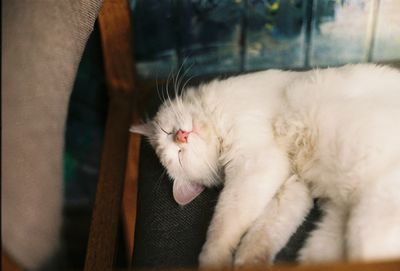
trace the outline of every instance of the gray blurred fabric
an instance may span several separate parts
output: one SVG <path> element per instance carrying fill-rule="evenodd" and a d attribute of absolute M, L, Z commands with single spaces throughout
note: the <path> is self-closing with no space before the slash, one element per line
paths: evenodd
<path fill-rule="evenodd" d="M 81 0 L 65 1 L 43 0 L 3 0 L 2 5 L 2 181 L 1 193 L 2 248 L 24 268 L 35 269 L 45 262 L 57 249 L 62 213 L 62 153 L 64 141 L 64 131 L 68 102 L 79 62 L 85 45 L 101 6 L 103 0 Z"/>

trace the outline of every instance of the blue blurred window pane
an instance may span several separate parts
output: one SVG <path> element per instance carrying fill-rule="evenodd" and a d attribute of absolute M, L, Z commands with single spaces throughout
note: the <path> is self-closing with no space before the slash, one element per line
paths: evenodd
<path fill-rule="evenodd" d="M 246 70 L 262 69 L 268 67 L 300 67 L 304 65 L 305 38 L 306 0 L 273 0 L 269 1 L 249 0 L 247 8 L 246 48 L 245 63 Z"/>
<path fill-rule="evenodd" d="M 240 65 L 240 49 L 241 25 L 243 13 L 243 2 L 235 0 L 188 0 L 186 1 L 180 1 L 179 12 L 179 33 L 181 40 L 181 53 L 186 69 L 189 69 L 188 74 L 193 75 L 212 73 L 229 72 L 239 71 Z"/>
<path fill-rule="evenodd" d="M 400 59 L 400 0 L 158 0 L 130 0 L 133 18 L 138 78 L 166 78 L 171 71 L 176 71 L 182 66 L 186 76 L 215 73 L 232 73 L 269 68 L 303 68 L 319 66 L 332 66 L 353 63 L 375 61 L 394 61 Z"/>
<path fill-rule="evenodd" d="M 314 0 L 312 28 L 310 50 L 310 66 L 321 66 L 336 65 L 346 63 L 364 62 L 368 60 L 368 54 L 371 38 L 371 31 L 373 23 L 374 7 L 374 1 L 370 0 L 346 0 L 342 1 L 330 0 Z"/>
<path fill-rule="evenodd" d="M 377 16 L 377 23 L 373 49 L 372 56 L 372 61 L 389 61 L 395 59 L 400 59 L 400 0 L 380 0 Z"/>
<path fill-rule="evenodd" d="M 159 78 L 166 77 L 177 64 L 177 56 L 176 52 L 177 42 L 176 25 L 174 13 L 175 1 L 171 0 L 134 0 L 129 3 L 132 11 L 132 19 L 135 43 L 134 45 L 137 70 L 139 77 L 148 78 Z"/>

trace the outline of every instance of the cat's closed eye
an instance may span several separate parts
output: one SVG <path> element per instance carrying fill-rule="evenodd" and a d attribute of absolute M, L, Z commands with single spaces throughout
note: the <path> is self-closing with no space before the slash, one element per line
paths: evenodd
<path fill-rule="evenodd" d="M 172 132 L 166 132 L 168 131 L 164 129 L 159 123 L 155 121 L 155 122 L 162 132 L 166 134 L 167 135 L 171 135 L 174 133 Z"/>

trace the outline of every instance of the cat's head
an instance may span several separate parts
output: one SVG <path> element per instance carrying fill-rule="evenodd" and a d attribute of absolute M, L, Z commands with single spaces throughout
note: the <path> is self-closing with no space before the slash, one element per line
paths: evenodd
<path fill-rule="evenodd" d="M 162 104 L 154 118 L 146 123 L 141 125 L 135 125 L 131 127 L 130 131 L 134 133 L 138 133 L 146 136 L 153 147 L 161 162 L 174 182 L 173 187 L 174 200 L 181 205 L 185 205 L 191 201 L 202 192 L 205 187 L 209 187 L 215 185 L 219 180 L 219 172 L 220 170 L 218 161 L 220 152 L 220 142 L 211 119 L 204 111 L 194 92 L 183 97 L 178 97 L 171 101 L 167 101 Z"/>

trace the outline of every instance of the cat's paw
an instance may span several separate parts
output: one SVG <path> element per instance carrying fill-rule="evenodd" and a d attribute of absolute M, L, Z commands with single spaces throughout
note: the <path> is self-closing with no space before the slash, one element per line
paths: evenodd
<path fill-rule="evenodd" d="M 257 245 L 255 242 L 253 245 L 240 245 L 235 254 L 234 261 L 234 267 L 261 266 L 272 265 L 272 257 L 269 249 L 265 246 L 262 247 Z"/>
<path fill-rule="evenodd" d="M 230 251 L 219 251 L 215 249 L 203 249 L 199 256 L 199 267 L 202 268 L 216 268 L 227 267 L 231 267 L 233 259 L 232 254 Z"/>
<path fill-rule="evenodd" d="M 343 248 L 341 244 L 337 245 L 332 239 L 330 242 L 326 242 L 326 240 L 320 238 L 316 235 L 310 237 L 303 248 L 299 252 L 297 261 L 304 264 L 327 263 L 340 261 L 344 259 L 344 252 Z M 325 245 L 329 243 L 329 246 Z"/>
<path fill-rule="evenodd" d="M 267 231 L 263 223 L 256 223 L 256 225 L 251 227 L 248 231 L 243 237 L 235 253 L 234 258 L 234 267 L 258 266 L 262 266 L 269 265 L 273 262 L 273 247 Z M 262 221 L 263 217 L 259 217 L 259 222 Z"/>

